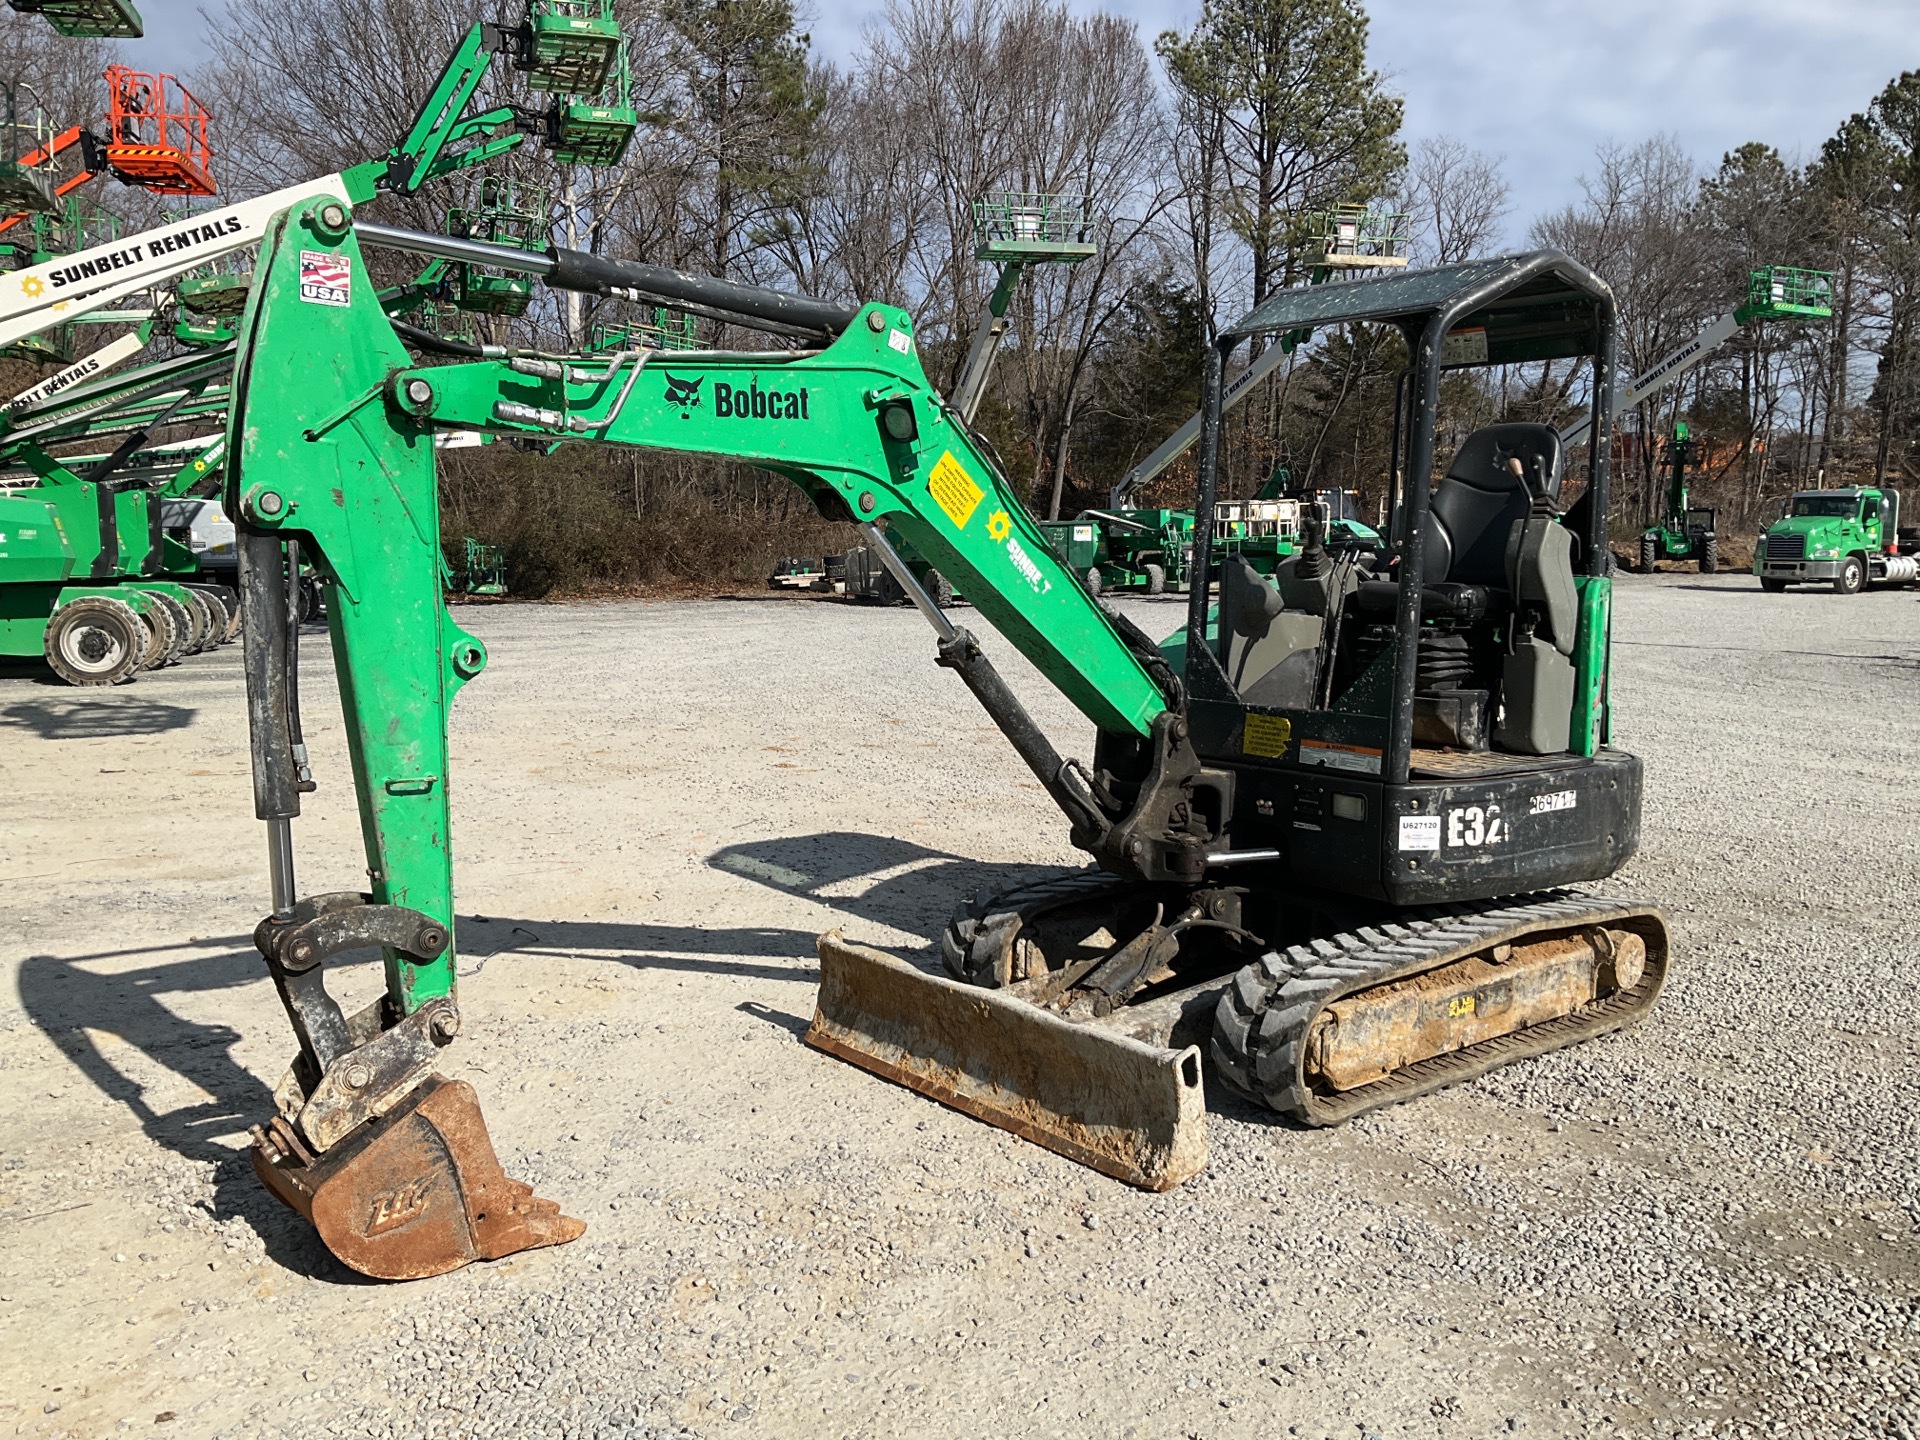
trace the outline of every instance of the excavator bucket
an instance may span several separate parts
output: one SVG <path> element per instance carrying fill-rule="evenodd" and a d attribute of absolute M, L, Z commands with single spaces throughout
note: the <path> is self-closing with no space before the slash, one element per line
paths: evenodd
<path fill-rule="evenodd" d="M 254 1132 L 253 1164 L 263 1183 L 288 1205 L 311 1221 L 331 1253 L 350 1268 L 377 1279 L 408 1280 L 447 1273 L 478 1259 L 495 1260 L 523 1250 L 565 1243 L 583 1234 L 586 1226 L 502 1171 L 472 1086 L 433 1073 L 402 1104 L 316 1158 L 283 1117 Z"/>
<path fill-rule="evenodd" d="M 1205 1167 L 1207 1156 L 1200 1049 L 1155 1045 L 1098 1023 L 1072 1023 L 1021 998 L 927 973 L 882 952 L 847 942 L 835 931 L 818 939 L 821 980 L 815 1016 L 805 1038 L 810 1045 L 1128 1183 L 1155 1191 L 1173 1188 Z"/>

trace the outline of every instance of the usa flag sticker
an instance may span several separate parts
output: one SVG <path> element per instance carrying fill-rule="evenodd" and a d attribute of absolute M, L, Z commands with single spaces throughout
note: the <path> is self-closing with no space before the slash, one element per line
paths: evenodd
<path fill-rule="evenodd" d="M 304 302 L 346 307 L 351 302 L 352 266 L 351 258 L 344 255 L 302 250 L 300 258 L 300 297 Z"/>

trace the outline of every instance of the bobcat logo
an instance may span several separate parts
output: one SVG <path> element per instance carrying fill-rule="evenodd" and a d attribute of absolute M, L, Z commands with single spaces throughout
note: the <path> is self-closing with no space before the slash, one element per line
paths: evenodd
<path fill-rule="evenodd" d="M 700 404 L 699 391 L 705 377 L 687 381 L 667 373 L 665 377 L 667 386 L 664 397 L 667 404 L 679 407 L 685 419 L 689 411 Z"/>

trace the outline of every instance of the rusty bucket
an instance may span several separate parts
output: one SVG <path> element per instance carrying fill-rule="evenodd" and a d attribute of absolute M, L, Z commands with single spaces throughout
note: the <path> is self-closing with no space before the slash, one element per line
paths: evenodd
<path fill-rule="evenodd" d="M 254 1132 L 252 1162 L 262 1181 L 284 1202 L 311 1221 L 332 1255 L 356 1271 L 378 1279 L 407 1280 L 443 1274 L 477 1260 L 495 1260 L 522 1250 L 567 1243 L 587 1227 L 503 1172 L 472 1086 L 434 1073 L 394 1109 L 316 1157 L 283 1117 Z"/>

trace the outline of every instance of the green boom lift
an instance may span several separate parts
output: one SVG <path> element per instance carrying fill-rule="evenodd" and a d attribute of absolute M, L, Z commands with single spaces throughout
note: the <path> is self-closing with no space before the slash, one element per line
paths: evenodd
<path fill-rule="evenodd" d="M 1091 197 L 1058 193 L 991 192 L 972 203 L 976 260 L 997 266 L 996 278 L 953 389 L 950 405 L 966 425 L 974 424 L 1002 340 L 1009 325 L 1008 310 L 1029 267 L 1044 264 L 1076 265 L 1097 254 L 1095 208 Z M 888 604 L 905 603 L 907 597 L 877 552 L 858 546 L 822 568 L 840 570 L 843 592 L 851 597 Z M 904 538 L 894 537 L 894 551 L 941 609 L 964 597 L 948 576 Z M 1055 537 L 1049 527 L 1042 530 L 1051 544 Z"/>
<path fill-rule="evenodd" d="M 0 497 L 0 654 L 44 656 L 71 683 L 116 683 L 189 642 L 172 638 L 232 631 L 215 625 L 218 593 L 202 584 L 191 551 L 165 535 L 164 502 L 207 478 L 199 473 L 155 474 L 138 463 L 161 425 L 226 419 L 235 317 L 250 295 L 250 275 L 239 256 L 259 240 L 272 218 L 300 196 L 325 192 L 357 205 L 384 191 L 404 195 L 439 176 L 493 159 L 544 128 L 510 105 L 468 115 L 467 109 L 494 56 L 509 55 L 536 89 L 564 92 L 602 48 L 607 64 L 590 66 L 593 87 L 605 86 L 619 47 L 618 30 L 604 46 L 609 11 L 560 0 L 533 0 L 519 27 L 472 26 L 409 130 L 384 156 L 340 174 L 213 210 L 181 215 L 124 242 L 109 234 L 76 232 L 77 254 L 50 254 L 37 240 L 8 243 L 17 265 L 0 295 L 0 353 L 21 349 L 60 359 L 74 323 L 135 323 L 136 333 L 84 357 L 16 398 L 0 417 L 0 461 L 27 471 L 39 484 Z M 0 140 L 0 210 L 60 214 L 50 175 L 27 161 L 50 154 L 43 121 L 21 110 L 9 88 Z M 115 378 L 99 373 L 145 344 L 152 315 L 106 308 L 157 283 L 174 283 L 188 309 L 175 334 L 192 353 Z M 482 191 L 482 233 L 532 249 L 544 238 L 512 193 Z M 521 277 L 469 266 L 455 289 L 493 314 L 509 308 Z M 308 303 L 337 304 L 353 289 L 354 274 L 314 251 Z M 111 435 L 117 446 L 82 463 L 46 447 Z"/>
<path fill-rule="evenodd" d="M 1830 273 L 1774 265 L 1749 272 L 1747 298 L 1738 308 L 1710 322 L 1699 334 L 1661 359 L 1626 386 L 1619 407 L 1623 412 L 1676 383 L 1701 364 L 1740 328 L 1763 320 L 1811 320 L 1832 317 L 1832 278 Z M 1640 535 L 1639 570 L 1650 573 L 1661 559 L 1697 562 L 1701 574 L 1717 571 L 1719 554 L 1715 509 L 1690 504 L 1687 469 L 1694 462 L 1698 443 L 1683 420 L 1676 423 L 1665 448 L 1668 473 L 1661 518 Z M 1565 443 L 1575 443 L 1586 434 L 1585 423 L 1577 420 L 1561 433 Z"/>

